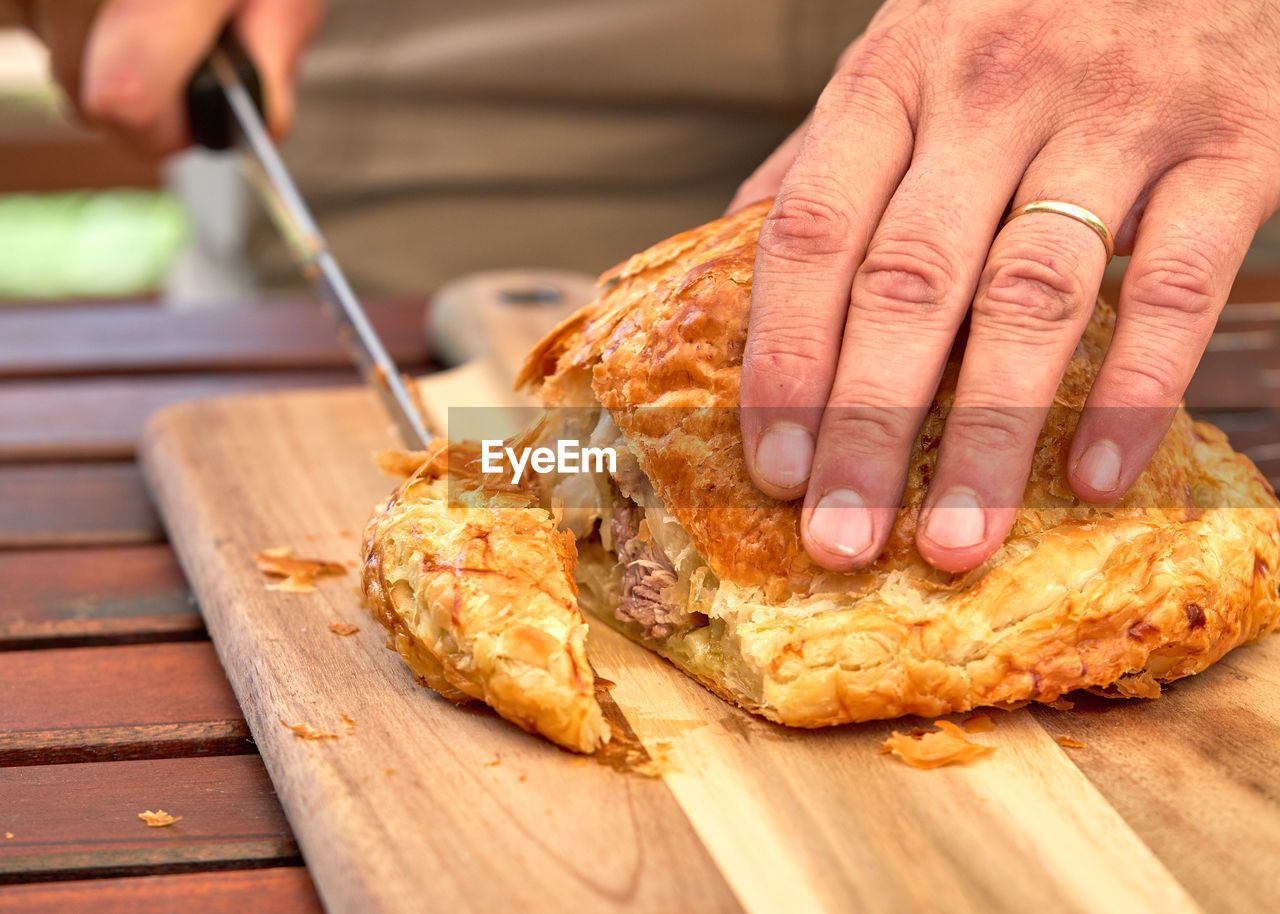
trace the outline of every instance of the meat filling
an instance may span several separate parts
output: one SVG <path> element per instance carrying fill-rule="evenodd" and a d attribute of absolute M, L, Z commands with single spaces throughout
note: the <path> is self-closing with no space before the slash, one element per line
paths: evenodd
<path fill-rule="evenodd" d="M 614 547 L 624 570 L 621 597 L 615 612 L 618 620 L 637 624 L 642 627 L 644 635 L 655 640 L 662 640 L 681 630 L 686 630 L 707 624 L 707 617 L 701 613 L 689 611 L 675 599 L 678 579 L 670 560 L 649 534 L 642 509 L 629 500 L 613 508 L 611 520 L 611 530 Z"/>

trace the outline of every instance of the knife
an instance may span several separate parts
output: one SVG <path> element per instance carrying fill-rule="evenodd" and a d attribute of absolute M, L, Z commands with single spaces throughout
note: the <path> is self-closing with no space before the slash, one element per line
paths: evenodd
<path fill-rule="evenodd" d="M 187 87 L 187 109 L 192 139 L 204 147 L 221 151 L 241 144 L 247 154 L 242 160 L 245 174 L 292 252 L 299 266 L 338 323 L 338 333 L 365 381 L 372 386 L 395 423 L 405 446 L 419 451 L 427 447 L 431 437 L 401 375 L 369 321 L 364 310 L 330 250 L 269 135 L 262 116 L 260 80 L 250 59 L 229 26 Z"/>

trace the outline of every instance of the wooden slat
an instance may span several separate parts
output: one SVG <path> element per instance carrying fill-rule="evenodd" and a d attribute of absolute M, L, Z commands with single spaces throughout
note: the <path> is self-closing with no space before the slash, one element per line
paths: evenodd
<path fill-rule="evenodd" d="M 0 580 L 6 583 L 0 595 L 0 650 L 202 638 L 204 631 L 203 622 L 191 599 L 189 589 L 170 548 L 162 545 L 64 550 L 16 550 L 0 552 Z"/>
<path fill-rule="evenodd" d="M 96 876 L 120 876 L 237 866 L 268 866 L 297 862 L 298 851 L 259 757 L 254 755 L 0 768 L 0 883 Z M 184 818 L 173 826 L 149 828 L 136 816 L 141 811 L 161 809 Z"/>
<path fill-rule="evenodd" d="M 1257 912 L 1274 910 L 1280 895 L 1280 816 L 1275 812 L 1280 801 L 1280 714 L 1275 698 L 1280 692 L 1280 636 L 1272 636 L 1259 644 L 1237 649 L 1206 673 L 1173 683 L 1158 701 L 1116 701 L 1072 695 L 1077 707 L 1067 713 L 1040 708 L 1033 713 L 1050 734 L 1068 736 L 1086 745 L 1068 751 L 1075 762 L 1209 912 Z"/>
<path fill-rule="evenodd" d="M 181 911 L 185 914 L 221 914 L 238 911 L 259 911 L 274 914 L 321 914 L 322 909 L 313 885 L 303 866 L 280 866 L 270 868 L 138 877 L 63 881 L 7 886 L 0 894 L 0 914 L 121 914 L 156 913 Z"/>
<path fill-rule="evenodd" d="M 254 391 L 322 387 L 359 383 L 353 369 L 323 371 L 89 378 L 36 381 L 15 381 L 0 383 L 0 461 L 72 460 L 132 458 L 136 440 L 147 417 L 159 408 L 180 401 Z"/>
<path fill-rule="evenodd" d="M 0 193 L 72 191 L 126 187 L 155 188 L 160 184 L 156 166 L 123 149 L 120 145 L 85 129 L 39 117 L 25 118 L 8 116 L 5 133 L 0 142 Z"/>
<path fill-rule="evenodd" d="M 0 765 L 40 765 L 104 759 L 127 759 L 251 752 L 248 731 L 210 642 L 13 651 L 0 660 Z"/>
<path fill-rule="evenodd" d="M 129 464 L 63 465 L 0 466 L 0 548 L 146 543 L 164 540 L 163 532 L 136 466 Z"/>
<path fill-rule="evenodd" d="M 217 372 L 279 369 L 347 368 L 351 358 L 339 342 L 333 321 L 316 302 L 283 302 L 250 308 L 217 308 L 194 311 L 176 311 L 153 305 L 113 306 L 49 306 L 0 312 L 0 378 L 153 372 Z M 422 325 L 422 302 L 369 303 L 368 314 L 393 358 L 404 368 L 419 368 L 430 359 Z"/>

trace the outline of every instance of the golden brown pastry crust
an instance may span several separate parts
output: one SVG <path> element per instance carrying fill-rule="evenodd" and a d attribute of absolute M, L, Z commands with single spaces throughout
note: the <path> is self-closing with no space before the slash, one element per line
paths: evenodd
<path fill-rule="evenodd" d="M 1231 450 L 1222 433 L 1179 412 L 1150 466 L 1122 502 L 1104 509 L 1082 505 L 1065 484 L 1065 461 L 1076 418 L 1111 336 L 1114 314 L 1101 304 L 1068 367 L 1037 449 L 1024 503 L 1006 545 L 983 568 L 959 577 L 930 570 L 912 547 L 916 519 L 952 395 L 957 366 L 950 365 L 917 444 L 902 508 L 886 553 L 870 569 L 847 575 L 820 570 L 804 553 L 798 534 L 798 503 L 782 503 L 757 492 L 747 476 L 736 410 L 756 239 L 767 202 L 731 217 L 674 237 L 636 256 L 603 278 L 613 284 L 597 301 L 559 326 L 529 355 L 519 383 L 537 387 L 548 405 L 579 405 L 594 399 L 607 407 L 654 488 L 721 582 L 714 625 L 656 648 L 710 688 L 769 718 L 796 726 L 820 726 L 911 713 L 933 715 L 1001 702 L 1050 701 L 1075 688 L 1092 688 L 1120 695 L 1157 695 L 1160 683 L 1203 670 L 1230 649 L 1272 630 L 1280 613 L 1280 512 L 1270 487 L 1247 459 Z"/>
<path fill-rule="evenodd" d="M 609 730 L 595 696 L 593 674 L 585 653 L 586 624 L 578 607 L 573 572 L 577 556 L 572 535 L 555 529 L 555 522 L 530 493 L 508 486 L 496 486 L 474 471 L 476 453 L 468 448 L 439 446 L 424 454 L 383 456 L 384 468 L 413 472 L 376 511 L 366 526 L 362 583 L 366 600 L 375 618 L 389 630 L 388 642 L 425 684 L 453 701 L 483 700 L 506 719 L 575 751 L 592 752 L 609 738 Z"/>

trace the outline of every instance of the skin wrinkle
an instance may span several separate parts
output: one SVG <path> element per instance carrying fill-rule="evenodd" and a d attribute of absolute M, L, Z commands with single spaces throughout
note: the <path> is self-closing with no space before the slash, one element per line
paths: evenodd
<path fill-rule="evenodd" d="M 1114 234 L 1118 252 L 1135 254 L 1119 303 L 1116 357 L 1108 359 L 1096 382 L 1107 405 L 1122 406 L 1145 395 L 1122 387 L 1126 359 L 1146 360 L 1134 338 L 1162 339 L 1150 326 L 1168 325 L 1164 373 L 1182 383 L 1189 377 L 1253 230 L 1280 202 L 1280 133 L 1267 117 L 1280 63 L 1266 36 L 1280 34 L 1280 4 L 1258 0 L 1225 0 L 1207 14 L 1203 0 L 1105 5 L 1077 0 L 888 0 L 867 34 L 850 46 L 807 130 L 821 145 L 799 142 L 796 160 L 775 190 L 838 178 L 841 187 L 866 187 L 886 177 L 874 159 L 847 160 L 830 154 L 840 137 L 856 137 L 860 149 L 885 144 L 918 166 L 926 149 L 931 170 L 954 168 L 968 144 L 966 127 L 1006 139 L 988 159 L 1002 167 L 1026 159 L 1013 204 L 1053 198 L 1093 209 Z M 859 312 L 860 327 L 825 364 L 785 359 L 770 369 L 794 376 L 796 390 L 835 373 L 829 402 L 871 402 L 917 384 L 909 372 L 934 363 L 947 340 L 929 338 L 900 317 L 938 308 L 956 274 L 976 275 L 969 264 L 953 264 L 947 254 L 976 226 L 912 215 L 945 208 L 946 201 L 911 199 L 912 194 L 938 195 L 909 171 L 878 220 L 849 210 L 853 235 L 873 238 L 866 262 L 851 265 L 853 300 L 842 308 Z M 1023 394 L 1036 398 L 1053 385 L 1102 274 L 1096 239 L 1063 217 L 1037 216 L 1010 222 L 983 266 L 957 402 L 1025 376 Z M 767 245 L 759 258 L 753 305 L 771 319 L 751 323 L 749 351 L 770 326 L 788 324 L 792 313 L 835 310 L 839 263 L 825 259 L 820 267 L 773 259 Z M 869 75 L 889 84 L 913 118 L 910 142 L 890 131 L 869 139 L 861 121 L 839 121 L 840 107 L 829 102 Z M 829 439 L 825 423 L 818 432 L 814 460 L 833 470 L 810 478 L 824 490 L 889 482 L 901 448 L 870 456 L 861 469 L 836 451 L 851 446 L 842 438 Z M 1125 441 L 1120 491 L 1135 479 L 1165 428 L 1154 414 L 1123 433 L 1096 419 L 1081 422 L 1073 453 L 1101 437 Z M 959 469 L 943 460 L 933 478 L 934 488 L 1006 489 L 1016 480 L 996 480 L 987 467 Z M 952 572 L 971 568 L 998 546 L 1005 532 L 989 526 L 990 540 L 955 560 L 930 550 L 925 558 Z M 748 362 L 740 403 L 778 411 L 790 404 L 765 398 Z M 746 430 L 748 454 L 770 421 L 764 414 Z M 1079 495 L 1098 496 L 1073 477 L 1068 481 Z M 886 323 L 885 333 L 864 331 L 873 319 Z M 882 384 L 867 378 L 874 371 L 886 374 Z"/>

